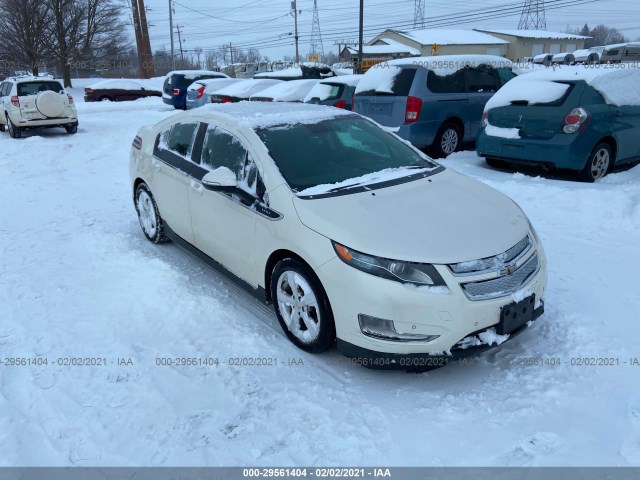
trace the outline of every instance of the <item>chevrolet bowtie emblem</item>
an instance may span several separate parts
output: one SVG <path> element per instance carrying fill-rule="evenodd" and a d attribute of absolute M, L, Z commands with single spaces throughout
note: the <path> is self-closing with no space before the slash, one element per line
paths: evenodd
<path fill-rule="evenodd" d="M 516 265 L 514 264 L 510 265 L 508 265 L 501 269 L 500 272 L 500 276 L 505 276 L 510 275 L 514 273 L 516 269 Z"/>

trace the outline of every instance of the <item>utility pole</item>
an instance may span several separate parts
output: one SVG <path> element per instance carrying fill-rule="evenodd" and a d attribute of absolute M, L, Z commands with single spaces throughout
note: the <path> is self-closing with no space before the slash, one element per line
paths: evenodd
<path fill-rule="evenodd" d="M 137 0 L 131 0 L 132 11 L 133 21 L 135 33 L 136 43 L 139 65 L 139 74 L 142 79 L 145 75 L 144 65 L 145 59 L 144 61 L 143 50 L 144 49 L 141 29 L 140 18 L 138 4 Z"/>
<path fill-rule="evenodd" d="M 298 19 L 297 0 L 292 0 L 291 6 L 294 11 L 294 18 L 295 28 L 294 32 L 295 44 L 295 50 L 296 52 L 295 59 L 296 64 L 299 64 L 299 47 L 298 24 Z"/>
<path fill-rule="evenodd" d="M 144 78 L 152 78 L 154 75 L 153 56 L 151 48 L 146 13 L 146 8 L 144 4 L 144 0 L 139 0 L 140 28 L 140 32 L 142 41 L 143 53 L 142 51 L 143 62 L 143 66 L 142 70 Z"/>
<path fill-rule="evenodd" d="M 171 60 L 172 70 L 175 70 L 175 56 L 174 43 L 173 20 L 173 9 L 172 0 L 169 0 L 169 14 L 170 38 L 171 56 Z"/>
<path fill-rule="evenodd" d="M 181 27 L 180 25 L 176 25 L 177 32 L 179 41 L 180 54 L 181 62 L 181 68 L 184 68 L 184 60 L 182 42 L 181 33 L 180 29 Z"/>
<path fill-rule="evenodd" d="M 360 0 L 359 23 L 359 39 L 358 62 L 358 74 L 362 74 L 363 72 L 363 24 L 364 4 L 364 0 Z"/>
<path fill-rule="evenodd" d="M 234 62 L 233 61 L 233 53 L 232 44 L 231 41 L 229 45 L 230 57 L 230 64 L 231 66 Z"/>

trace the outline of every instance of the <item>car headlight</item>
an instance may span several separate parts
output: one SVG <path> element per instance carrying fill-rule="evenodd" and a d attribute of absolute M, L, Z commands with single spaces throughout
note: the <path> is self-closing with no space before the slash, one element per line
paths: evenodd
<path fill-rule="evenodd" d="M 446 284 L 434 266 L 430 264 L 409 262 L 393 260 L 367 255 L 344 246 L 332 241 L 335 250 L 339 258 L 347 264 L 361 271 L 383 278 L 405 284 L 410 284 L 418 286 L 446 286 Z"/>

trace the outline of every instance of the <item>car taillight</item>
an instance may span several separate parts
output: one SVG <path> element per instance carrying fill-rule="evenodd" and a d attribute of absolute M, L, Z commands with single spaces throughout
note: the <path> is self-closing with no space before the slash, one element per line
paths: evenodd
<path fill-rule="evenodd" d="M 196 93 L 195 99 L 199 99 L 202 98 L 205 92 L 206 87 L 204 86 L 203 86 L 197 90 L 197 95 Z"/>
<path fill-rule="evenodd" d="M 67 96 L 69 104 L 73 104 L 74 102 L 73 97 L 69 94 L 67 94 Z"/>
<path fill-rule="evenodd" d="M 588 122 L 590 115 L 584 108 L 579 107 L 574 109 L 565 117 L 562 130 L 564 133 L 571 134 L 580 131 L 584 130 Z"/>
<path fill-rule="evenodd" d="M 142 140 L 140 136 L 136 136 L 133 141 L 132 144 L 133 147 L 139 150 L 141 150 L 142 144 Z"/>
<path fill-rule="evenodd" d="M 233 103 L 233 101 L 230 97 L 223 96 L 220 101 L 222 102 L 220 103 Z"/>
<path fill-rule="evenodd" d="M 180 89 L 176 88 L 174 88 L 173 91 L 173 96 L 179 96 L 180 94 Z"/>
<path fill-rule="evenodd" d="M 90 94 L 94 92 L 95 91 L 91 88 L 85 88 L 85 93 Z"/>
<path fill-rule="evenodd" d="M 19 97 L 17 96 L 12 96 L 11 98 L 11 102 L 13 106 L 19 107 L 20 105 L 19 101 Z"/>
<path fill-rule="evenodd" d="M 422 107 L 422 100 L 419 98 L 410 96 L 407 97 L 407 101 L 405 117 L 405 122 L 410 123 L 418 121 Z"/>
<path fill-rule="evenodd" d="M 340 100 L 336 102 L 335 102 L 333 106 L 337 108 L 344 109 L 346 108 L 346 100 Z"/>
<path fill-rule="evenodd" d="M 486 112 L 483 112 L 481 123 L 482 128 L 486 128 L 488 124 L 488 119 L 489 115 L 488 111 L 484 111 Z"/>

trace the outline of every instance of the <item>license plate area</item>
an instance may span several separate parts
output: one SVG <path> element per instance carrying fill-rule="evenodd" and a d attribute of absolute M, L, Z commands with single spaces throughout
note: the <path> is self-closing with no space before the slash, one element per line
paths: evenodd
<path fill-rule="evenodd" d="M 518 329 L 534 318 L 535 296 L 532 295 L 519 302 L 515 302 L 502 307 L 500 313 L 500 322 L 496 329 L 496 333 L 500 335 L 509 334 Z"/>

